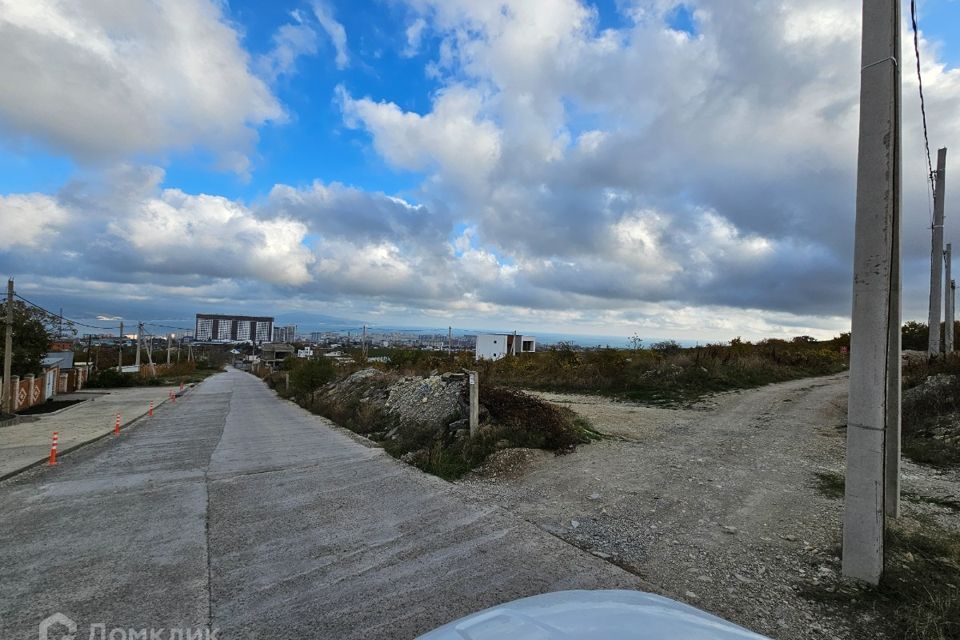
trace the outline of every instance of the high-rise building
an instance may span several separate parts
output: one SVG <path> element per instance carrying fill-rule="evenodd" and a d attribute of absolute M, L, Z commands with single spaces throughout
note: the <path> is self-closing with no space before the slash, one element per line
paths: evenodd
<path fill-rule="evenodd" d="M 286 325 L 288 326 L 274 327 L 273 330 L 273 342 L 293 342 L 296 337 L 296 332 L 297 328 L 296 325 Z"/>
<path fill-rule="evenodd" d="M 240 342 L 250 342 L 261 343 L 270 341 L 273 333 L 273 318 L 269 317 L 237 316 L 213 314 L 196 314 L 195 339 L 199 341 Z"/>

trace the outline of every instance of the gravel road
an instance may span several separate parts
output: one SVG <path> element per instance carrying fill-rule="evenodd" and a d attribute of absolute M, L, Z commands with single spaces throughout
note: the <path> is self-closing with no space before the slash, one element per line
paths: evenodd
<path fill-rule="evenodd" d="M 557 536 L 626 568 L 656 585 L 665 594 L 686 601 L 759 632 L 783 640 L 884 637 L 876 620 L 854 618 L 797 595 L 799 587 L 836 580 L 843 501 L 824 497 L 816 488 L 816 471 L 843 471 L 847 377 L 843 375 L 796 381 L 716 396 L 690 409 L 675 410 L 644 407 L 591 396 L 540 395 L 581 413 L 610 438 L 561 458 L 539 452 L 505 454 L 517 463 L 496 462 L 458 485 L 468 494 L 504 507 Z M 915 465 L 905 464 L 905 490 L 938 486 L 941 493 L 947 480 Z"/>

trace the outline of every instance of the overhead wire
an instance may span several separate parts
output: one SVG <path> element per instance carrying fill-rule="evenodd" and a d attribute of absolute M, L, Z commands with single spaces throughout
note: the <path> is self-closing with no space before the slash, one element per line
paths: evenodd
<path fill-rule="evenodd" d="M 14 297 L 46 313 L 51 316 L 59 319 L 72 325 L 101 330 L 112 329 L 119 329 L 119 327 L 109 326 L 97 326 L 84 323 L 67 318 L 60 313 L 53 312 L 31 301 L 16 293 L 14 293 Z"/>
<path fill-rule="evenodd" d="M 911 0 L 910 7 L 916 65 L 922 120 L 922 125 L 926 155 L 928 174 L 929 187 L 928 198 L 931 193 L 935 195 L 935 173 L 933 167 L 929 138 L 923 83 L 921 67 L 921 59 L 919 41 L 919 30 L 916 0 Z M 931 206 L 931 229 L 933 226 L 933 212 Z"/>

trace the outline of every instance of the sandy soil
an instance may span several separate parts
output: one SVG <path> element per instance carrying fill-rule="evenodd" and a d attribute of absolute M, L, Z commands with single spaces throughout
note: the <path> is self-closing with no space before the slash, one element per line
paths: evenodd
<path fill-rule="evenodd" d="M 883 621 L 847 612 L 799 595 L 806 586 L 836 584 L 839 568 L 842 500 L 823 496 L 816 488 L 816 472 L 843 470 L 846 374 L 773 385 L 754 390 L 718 395 L 691 408 L 679 410 L 647 407 L 590 396 L 542 394 L 545 398 L 579 412 L 610 438 L 560 457 L 542 452 L 515 453 L 459 483 L 471 497 L 498 504 L 553 534 L 637 574 L 668 594 L 777 639 L 883 637 Z M 958 496 L 958 478 L 906 463 L 903 488 L 914 495 Z M 904 501 L 905 513 L 942 509 L 916 501 Z M 947 524 L 958 525 L 958 515 L 945 509 L 935 515 Z"/>

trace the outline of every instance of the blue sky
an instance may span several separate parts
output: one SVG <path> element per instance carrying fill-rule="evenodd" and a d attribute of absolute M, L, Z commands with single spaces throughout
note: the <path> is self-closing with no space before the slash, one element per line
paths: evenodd
<path fill-rule="evenodd" d="M 14 62 L 0 74 L 0 212 L 15 231 L 0 243 L 0 262 L 33 297 L 80 315 L 189 317 L 196 311 L 224 309 L 338 315 L 377 323 L 500 328 L 693 339 L 837 332 L 848 322 L 859 2 L 795 1 L 775 7 L 746 2 L 627 0 L 476 3 L 466 0 L 246 1 L 176 0 L 164 7 L 132 0 L 121 14 L 36 0 L 0 17 L 0 55 Z M 956 135 L 960 97 L 960 0 L 928 0 L 920 4 L 933 146 L 948 145 Z M 925 235 L 908 222 L 904 236 L 906 315 L 922 315 Z M 907 209 L 926 207 L 919 154 L 906 154 Z M 905 144 L 917 149 L 918 122 L 910 78 L 905 78 Z"/>

